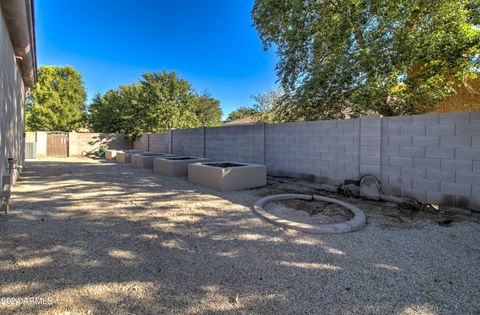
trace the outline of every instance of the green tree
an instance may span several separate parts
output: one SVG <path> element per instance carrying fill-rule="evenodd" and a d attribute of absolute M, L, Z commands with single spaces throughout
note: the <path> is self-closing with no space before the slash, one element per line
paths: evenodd
<path fill-rule="evenodd" d="M 239 119 L 247 117 L 252 117 L 256 115 L 258 113 L 257 112 L 254 108 L 243 106 L 235 110 L 230 113 L 227 118 L 228 121 Z"/>
<path fill-rule="evenodd" d="M 256 112 L 254 120 L 257 122 L 271 123 L 279 119 L 276 118 L 276 111 L 281 105 L 281 99 L 283 92 L 280 90 L 271 90 L 264 93 L 260 93 L 251 97 L 255 102 L 253 108 Z"/>
<path fill-rule="evenodd" d="M 429 112 L 435 104 L 453 91 L 453 83 L 469 79 L 479 64 L 479 45 L 480 41 L 479 14 L 480 0 L 383 0 L 379 1 L 367 0 L 324 1 L 310 0 L 255 0 L 252 12 L 253 21 L 266 48 L 275 45 L 280 58 L 277 69 L 281 84 L 286 93 L 281 99 L 278 114 L 281 120 L 310 120 L 322 118 L 341 118 L 347 110 L 356 116 L 371 112 L 387 115 L 412 114 Z"/>
<path fill-rule="evenodd" d="M 129 138 L 134 139 L 143 132 L 144 123 L 141 119 L 138 114 L 142 105 L 142 89 L 140 84 L 121 85 L 118 89 L 108 91 L 103 95 L 97 94 L 94 98 L 89 108 L 89 119 L 91 128 L 98 132 L 116 132 L 124 134 Z"/>
<path fill-rule="evenodd" d="M 195 99 L 193 110 L 201 126 L 217 126 L 221 125 L 222 121 L 222 111 L 220 107 L 220 101 L 214 99 L 208 92 L 204 92 L 201 94 L 196 96 Z"/>
<path fill-rule="evenodd" d="M 195 96 L 189 82 L 183 79 L 178 78 L 175 72 L 169 72 L 164 71 L 157 73 L 145 73 L 140 83 L 143 89 L 142 98 L 143 105 L 140 110 L 140 116 L 144 124 L 144 128 L 146 132 L 162 132 L 174 128 L 187 128 L 199 126 L 199 120 L 193 112 L 194 108 Z"/>
<path fill-rule="evenodd" d="M 139 83 L 123 86 L 100 95 L 95 96 L 89 110 L 90 114 L 89 118 L 92 129 L 99 132 L 117 132 L 125 134 L 128 138 L 133 139 L 146 132 L 162 132 L 174 128 L 188 128 L 201 126 L 216 125 L 220 124 L 221 114 L 220 103 L 207 93 L 200 95 L 195 94 L 189 82 L 180 78 L 173 72 L 161 72 L 147 73 L 143 74 L 142 79 Z"/>
<path fill-rule="evenodd" d="M 83 126 L 85 122 L 85 104 L 87 96 L 81 75 L 71 66 L 58 67 L 56 66 L 41 66 L 38 70 L 38 80 L 34 89 L 28 92 L 26 110 L 26 128 L 30 131 L 38 131 L 42 130 L 53 131 L 70 131 L 75 130 Z"/>

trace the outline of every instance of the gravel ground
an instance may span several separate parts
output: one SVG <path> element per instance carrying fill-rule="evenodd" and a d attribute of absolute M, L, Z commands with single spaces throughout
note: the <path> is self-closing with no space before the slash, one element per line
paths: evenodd
<path fill-rule="evenodd" d="M 255 216 L 251 210 L 254 200 L 271 193 L 306 192 L 316 188 L 300 182 L 271 181 L 266 188 L 223 193 L 190 184 L 183 178 L 167 178 L 128 166 L 85 159 L 52 159 L 27 163 L 22 179 L 15 185 L 11 213 L 0 216 L 0 313 L 71 314 L 180 314 L 230 313 L 235 314 L 314 314 L 480 314 L 480 226 L 474 218 L 411 210 L 389 203 L 379 203 L 343 198 L 364 209 L 368 218 L 367 226 L 358 232 L 340 235 L 311 235 L 274 226 Z"/>

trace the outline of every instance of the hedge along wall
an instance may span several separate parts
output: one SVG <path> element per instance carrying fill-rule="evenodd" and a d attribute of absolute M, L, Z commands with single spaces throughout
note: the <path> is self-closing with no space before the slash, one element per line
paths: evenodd
<path fill-rule="evenodd" d="M 212 159 L 266 164 L 270 175 L 288 176 L 313 180 L 318 182 L 336 185 L 347 179 L 359 179 L 365 175 L 374 175 L 380 180 L 384 193 L 397 196 L 408 197 L 424 202 L 469 208 L 480 210 L 480 112 L 389 117 L 364 117 L 359 119 L 248 125 L 199 128 L 178 130 L 156 135 L 144 135 L 135 142 L 135 148 L 143 149 L 154 148 L 159 152 L 206 157 Z"/>

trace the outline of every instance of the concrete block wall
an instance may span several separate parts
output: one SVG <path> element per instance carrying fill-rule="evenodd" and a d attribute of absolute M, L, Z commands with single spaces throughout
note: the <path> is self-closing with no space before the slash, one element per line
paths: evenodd
<path fill-rule="evenodd" d="M 159 141 L 158 147 L 166 147 L 165 141 L 170 141 L 171 152 L 175 154 L 203 156 L 216 160 L 229 160 L 267 164 L 268 174 L 305 178 L 328 184 L 341 184 L 347 179 L 359 179 L 365 175 L 375 175 L 380 181 L 385 194 L 413 198 L 423 202 L 455 206 L 480 210 L 480 111 L 471 113 L 458 113 L 391 117 L 363 117 L 359 119 L 322 121 L 275 124 L 267 124 L 198 128 L 172 131 L 171 136 L 166 135 L 150 142 L 150 146 Z"/>
<path fill-rule="evenodd" d="M 360 131 L 359 129 L 360 139 L 359 154 L 360 158 L 359 162 L 360 166 L 359 173 L 359 177 L 366 175 L 372 175 L 380 179 L 381 171 L 381 138 L 382 140 L 381 130 L 382 120 L 380 116 L 372 116 L 370 117 L 362 117 L 360 120 Z"/>
<path fill-rule="evenodd" d="M 394 117 L 383 117 L 382 122 L 381 178 L 383 191 L 388 194 L 414 198 L 420 201 L 476 209 L 480 209 L 480 152 L 480 112 L 456 113 Z"/>
<path fill-rule="evenodd" d="M 70 132 L 68 135 L 68 150 L 69 156 L 81 156 L 82 152 L 88 152 L 98 150 L 101 145 L 106 145 L 110 148 L 115 149 L 121 149 L 132 148 L 132 142 L 126 139 L 121 135 L 113 133 L 80 133 Z M 36 158 L 43 158 L 47 156 L 47 142 L 48 132 L 40 131 L 35 132 L 26 132 L 26 142 L 36 142 Z"/>
<path fill-rule="evenodd" d="M 265 126 L 265 161 L 269 174 L 309 178 L 319 182 L 334 184 L 340 184 L 344 179 L 358 178 L 360 169 L 360 154 L 359 150 L 360 140 L 360 119 L 344 120 L 319 121 L 296 123 L 270 124 Z"/>
<path fill-rule="evenodd" d="M 178 155 L 186 155 L 193 156 L 204 157 L 205 153 L 204 143 L 205 139 L 205 130 L 204 126 L 199 128 L 172 130 L 171 133 L 171 152 Z"/>
<path fill-rule="evenodd" d="M 146 133 L 148 134 L 144 134 L 136 139 L 133 143 L 133 148 L 137 150 L 143 150 L 148 151 L 149 145 L 149 136 L 150 134 Z"/>
<path fill-rule="evenodd" d="M 205 157 L 213 160 L 234 161 L 249 163 L 253 163 L 264 164 L 264 144 L 265 134 L 264 136 L 265 127 L 262 123 L 257 125 L 237 125 L 221 127 L 211 127 L 205 128 Z"/>
<path fill-rule="evenodd" d="M 68 132 L 69 141 L 68 139 L 69 147 L 68 152 L 70 156 L 81 156 L 82 152 L 90 152 L 98 150 L 102 145 L 106 145 L 111 149 L 124 149 L 132 147 L 132 143 L 126 139 L 121 135 L 113 133 L 84 133 Z"/>
<path fill-rule="evenodd" d="M 157 153 L 170 153 L 170 139 L 171 135 L 170 132 L 166 132 L 168 133 L 158 134 L 149 134 L 148 139 L 149 143 L 148 148 L 149 146 L 149 151 Z"/>
<path fill-rule="evenodd" d="M 143 150 L 152 152 L 157 153 L 171 153 L 171 135 L 170 131 L 165 133 L 148 133 L 144 134 L 138 138 L 133 142 L 133 148 L 139 150 Z"/>

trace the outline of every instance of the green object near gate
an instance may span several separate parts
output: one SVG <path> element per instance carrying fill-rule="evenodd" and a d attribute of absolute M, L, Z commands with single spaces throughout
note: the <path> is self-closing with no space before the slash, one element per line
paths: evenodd
<path fill-rule="evenodd" d="M 99 149 L 99 157 L 104 158 L 105 156 L 105 154 L 106 150 L 104 149 Z"/>

